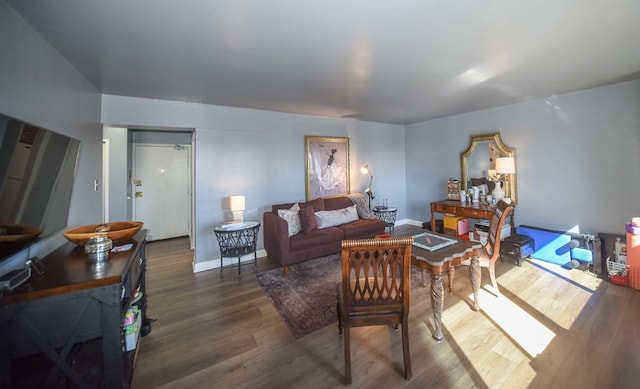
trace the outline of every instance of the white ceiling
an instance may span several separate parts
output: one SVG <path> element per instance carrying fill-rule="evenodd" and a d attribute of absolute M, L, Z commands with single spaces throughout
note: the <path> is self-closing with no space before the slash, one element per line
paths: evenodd
<path fill-rule="evenodd" d="M 403 124 L 489 108 L 634 79 L 640 78 L 640 1 L 636 0 L 191 0 L 8 0 L 14 9 L 101 92 L 107 94 L 182 101 Z"/>

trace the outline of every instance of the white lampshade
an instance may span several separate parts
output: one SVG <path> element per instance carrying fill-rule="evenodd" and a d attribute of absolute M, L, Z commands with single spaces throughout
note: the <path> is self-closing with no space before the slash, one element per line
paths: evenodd
<path fill-rule="evenodd" d="M 240 196 L 231 196 L 230 199 L 230 210 L 233 212 L 240 211 L 244 211 L 245 209 L 245 196 L 244 196 L 238 195 Z"/>
<path fill-rule="evenodd" d="M 510 157 L 501 157 L 496 159 L 496 172 L 499 174 L 508 174 L 515 173 L 515 162 L 514 158 Z"/>

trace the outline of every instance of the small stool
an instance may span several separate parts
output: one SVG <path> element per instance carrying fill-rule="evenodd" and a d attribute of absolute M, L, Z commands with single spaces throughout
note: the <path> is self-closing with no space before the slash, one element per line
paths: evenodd
<path fill-rule="evenodd" d="M 514 234 L 502 240 L 500 248 L 500 260 L 504 261 L 503 255 L 509 256 L 515 259 L 518 266 L 522 266 L 522 261 L 524 257 L 528 257 L 535 252 L 535 241 L 528 236 L 518 234 Z"/>

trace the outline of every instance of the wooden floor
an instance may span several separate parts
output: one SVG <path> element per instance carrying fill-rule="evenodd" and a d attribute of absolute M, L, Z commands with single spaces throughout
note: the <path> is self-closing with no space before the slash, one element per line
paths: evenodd
<path fill-rule="evenodd" d="M 457 269 L 454 294 L 446 295 L 443 318 L 444 340 L 439 343 L 431 338 L 433 321 L 428 288 L 411 289 L 410 334 L 413 380 L 403 380 L 401 334 L 386 326 L 357 328 L 352 331 L 353 388 L 638 388 L 640 380 L 640 291 L 615 285 L 588 272 L 563 269 L 556 265 L 530 260 L 519 267 L 510 262 L 497 263 L 497 276 L 502 296 L 497 298 L 488 292 L 488 275 L 483 268 L 482 312 L 474 312 L 469 307 L 470 284 L 467 267 Z M 193 274 L 192 268 L 193 255 L 185 239 L 149 243 L 147 283 L 149 317 L 154 318 L 152 333 L 142 339 L 134 374 L 133 388 L 329 388 L 342 386 L 344 367 L 342 339 L 333 324 L 296 341 L 257 283 L 252 266 L 243 266 L 243 279 L 237 278 L 235 269 L 225 269 L 221 279 L 217 269 Z M 401 236 L 419 233 L 420 228 L 406 225 L 396 227 L 395 235 Z M 265 258 L 259 260 L 260 270 L 277 266 Z"/>

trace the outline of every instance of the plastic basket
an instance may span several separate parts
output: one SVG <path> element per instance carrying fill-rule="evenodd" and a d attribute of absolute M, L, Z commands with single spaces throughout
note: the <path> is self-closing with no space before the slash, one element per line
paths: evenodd
<path fill-rule="evenodd" d="M 607 269 L 609 277 L 618 276 L 624 276 L 626 277 L 628 270 L 628 265 L 624 264 L 610 260 L 610 258 L 607 258 L 606 262 L 607 266 Z"/>
<path fill-rule="evenodd" d="M 611 282 L 615 284 L 624 286 L 628 286 L 628 276 L 611 275 Z"/>

